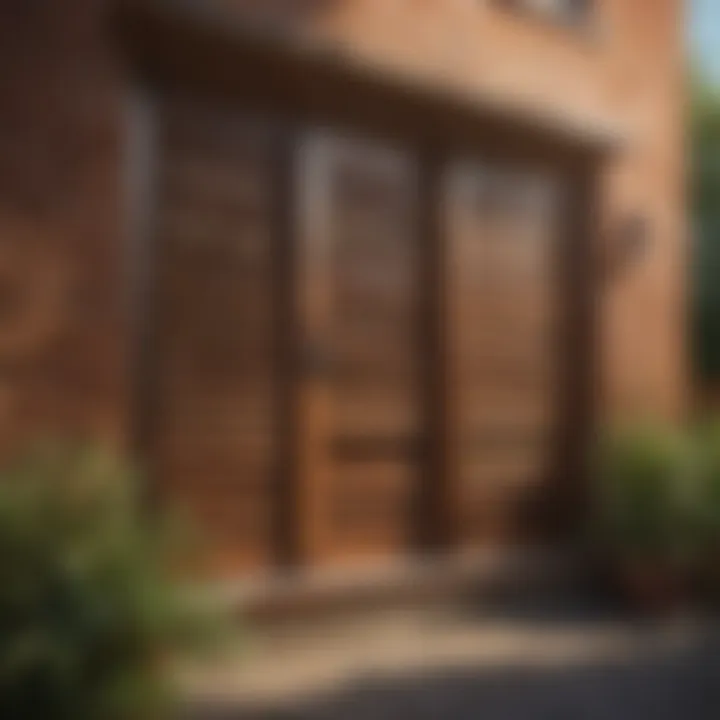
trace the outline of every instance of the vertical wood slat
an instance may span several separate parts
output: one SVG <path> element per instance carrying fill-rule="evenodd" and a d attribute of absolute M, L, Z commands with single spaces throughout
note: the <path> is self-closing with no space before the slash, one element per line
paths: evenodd
<path fill-rule="evenodd" d="M 554 487 L 548 488 L 556 508 L 554 523 L 560 537 L 572 536 L 583 528 L 589 508 L 590 455 L 597 430 L 598 396 L 601 381 L 599 351 L 600 318 L 598 305 L 602 266 L 600 251 L 598 192 L 600 177 L 597 166 L 583 163 L 572 168 L 567 179 L 568 200 L 557 279 L 561 289 L 563 314 L 562 360 L 559 364 L 562 393 L 559 399 L 562 423 L 557 450 L 558 477 Z"/>
<path fill-rule="evenodd" d="M 276 474 L 274 481 L 275 506 L 274 521 L 276 561 L 280 567 L 290 568 L 302 563 L 301 530 L 299 516 L 299 503 L 295 446 L 298 430 L 297 395 L 295 391 L 300 378 L 298 372 L 298 337 L 295 299 L 297 290 L 296 265 L 298 258 L 296 238 L 296 204 L 297 190 L 294 174 L 298 136 L 291 127 L 283 126 L 278 128 L 278 138 L 274 152 L 273 173 L 275 178 L 274 231 L 276 235 L 273 263 L 276 275 L 276 311 L 275 316 L 277 371 L 276 416 L 277 451 Z"/>
<path fill-rule="evenodd" d="M 327 380 L 315 367 L 319 355 L 325 352 L 330 338 L 332 315 L 332 294 L 330 285 L 332 241 L 329 223 L 327 181 L 330 159 L 327 146 L 317 137 L 308 137 L 298 146 L 294 176 L 296 190 L 297 248 L 294 279 L 297 332 L 297 381 L 295 385 L 295 435 L 294 450 L 297 526 L 297 550 L 302 563 L 321 563 L 328 552 L 327 521 L 331 491 L 332 471 L 328 440 L 331 432 L 331 397 Z"/>
<path fill-rule="evenodd" d="M 425 257 L 424 270 L 427 358 L 425 367 L 426 383 L 426 416 L 428 420 L 428 460 L 424 478 L 419 517 L 419 533 L 422 545 L 429 549 L 449 548 L 456 544 L 460 497 L 459 493 L 458 438 L 456 423 L 456 381 L 450 340 L 453 322 L 449 248 L 444 232 L 445 203 L 442 180 L 445 166 L 439 153 L 427 152 L 420 169 L 420 225 L 422 249 Z"/>
<path fill-rule="evenodd" d="M 136 88 L 126 99 L 127 127 L 127 193 L 130 224 L 128 238 L 128 305 L 129 325 L 132 338 L 132 356 L 129 361 L 132 384 L 129 413 L 130 423 L 130 451 L 146 472 L 146 481 L 143 487 L 143 501 L 149 510 L 153 510 L 157 500 L 153 478 L 153 465 L 152 438 L 154 431 L 154 418 L 153 387 L 155 379 L 155 296 L 156 244 L 153 237 L 156 208 L 157 119 L 155 106 L 148 93 Z"/>

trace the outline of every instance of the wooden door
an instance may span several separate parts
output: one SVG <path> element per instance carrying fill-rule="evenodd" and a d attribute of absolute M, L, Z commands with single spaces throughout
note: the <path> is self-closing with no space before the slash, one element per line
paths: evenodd
<path fill-rule="evenodd" d="M 206 103 L 165 99 L 158 104 L 156 115 L 156 176 L 154 204 L 154 286 L 152 310 L 150 385 L 152 421 L 150 437 L 153 479 L 160 503 L 178 508 L 192 521 L 212 574 L 233 574 L 271 564 L 275 558 L 278 459 L 277 330 L 276 216 L 275 135 L 266 124 L 254 124 L 235 112 Z"/>
<path fill-rule="evenodd" d="M 301 150 L 299 169 L 300 204 L 299 305 L 301 321 L 301 356 L 303 384 L 301 406 L 299 475 L 305 504 L 301 506 L 308 554 L 317 562 L 349 561 L 403 553 L 414 544 L 419 519 L 416 506 L 423 468 L 424 422 L 421 374 L 425 349 L 422 337 L 421 252 L 418 240 L 415 169 L 409 157 L 398 151 L 365 141 L 313 138 Z"/>
<path fill-rule="evenodd" d="M 454 412 L 457 521 L 457 533 L 465 544 L 524 541 L 536 542 L 541 534 L 558 439 L 560 387 L 559 285 L 557 274 L 560 241 L 559 182 L 547 173 L 510 166 L 466 163 L 450 167 L 446 185 L 446 237 L 449 262 L 449 348 Z"/>
<path fill-rule="evenodd" d="M 545 172 L 493 165 L 454 163 L 420 179 L 414 154 L 377 142 L 312 134 L 301 138 L 284 167 L 277 163 L 285 148 L 272 124 L 252 122 L 235 110 L 205 102 L 164 98 L 158 105 L 152 248 L 154 275 L 148 372 L 149 449 L 159 501 L 186 509 L 209 552 L 211 573 L 230 574 L 276 565 L 282 541 L 306 564 L 375 561 L 413 551 L 433 523 L 466 544 L 538 539 L 559 428 L 559 296 L 560 183 Z M 420 208 L 419 191 L 432 187 L 424 201 L 435 209 Z"/>

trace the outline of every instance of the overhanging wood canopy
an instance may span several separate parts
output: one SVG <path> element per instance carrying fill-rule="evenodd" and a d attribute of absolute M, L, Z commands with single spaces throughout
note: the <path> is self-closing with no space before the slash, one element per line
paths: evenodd
<path fill-rule="evenodd" d="M 134 68 L 143 81 L 166 88 L 177 86 L 199 92 L 239 99 L 250 106 L 312 122 L 327 122 L 400 138 L 451 151 L 456 147 L 465 151 L 474 147 L 487 155 L 497 149 L 506 158 L 510 155 L 562 164 L 595 159 L 621 147 L 625 142 L 622 130 L 601 120 L 591 120 L 509 103 L 506 99 L 484 93 L 465 93 L 437 84 L 425 83 L 357 62 L 349 55 L 315 42 L 308 43 L 288 34 L 273 33 L 246 23 L 237 15 L 195 2 L 159 0 L 128 0 L 120 5 L 116 18 L 123 43 Z"/>

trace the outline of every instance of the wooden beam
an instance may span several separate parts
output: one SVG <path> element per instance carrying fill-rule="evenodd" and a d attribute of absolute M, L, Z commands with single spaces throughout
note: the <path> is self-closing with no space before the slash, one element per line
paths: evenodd
<path fill-rule="evenodd" d="M 445 165 L 440 153 L 429 149 L 424 155 L 420 171 L 420 230 L 425 259 L 426 317 L 426 340 L 428 349 L 426 367 L 427 408 L 428 458 L 420 518 L 422 528 L 422 544 L 428 549 L 443 549 L 453 546 L 457 540 L 458 494 L 459 482 L 457 458 L 458 454 L 455 402 L 454 396 L 456 384 L 453 373 L 451 330 L 451 297 L 448 236 L 444 223 L 445 202 L 443 184 Z"/>

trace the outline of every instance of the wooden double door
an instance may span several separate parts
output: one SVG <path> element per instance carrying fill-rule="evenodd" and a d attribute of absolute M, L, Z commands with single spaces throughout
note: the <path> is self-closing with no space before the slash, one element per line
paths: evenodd
<path fill-rule="evenodd" d="M 236 110 L 167 98 L 156 106 L 151 277 L 149 363 L 147 448 L 158 498 L 190 513 L 206 541 L 212 573 L 230 574 L 273 566 L 285 560 L 317 565 L 376 561 L 441 545 L 504 542 L 533 531 L 532 511 L 552 469 L 558 425 L 558 284 L 554 277 L 559 242 L 558 182 L 542 172 L 471 160 L 447 160 L 428 177 L 415 150 L 327 131 L 289 129 L 250 120 Z"/>

